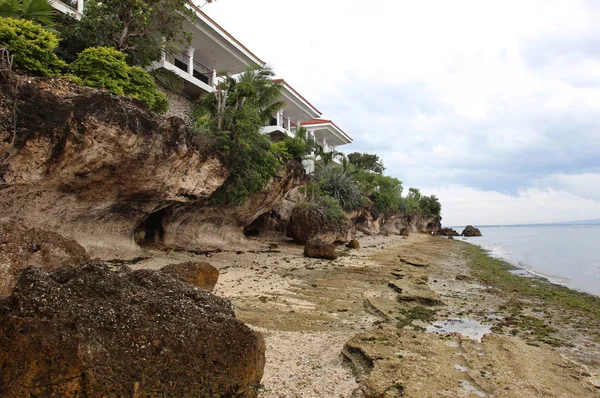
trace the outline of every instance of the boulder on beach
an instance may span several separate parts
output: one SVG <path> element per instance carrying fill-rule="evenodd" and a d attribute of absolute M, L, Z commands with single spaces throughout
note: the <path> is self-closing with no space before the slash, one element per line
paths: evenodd
<path fill-rule="evenodd" d="M 353 229 L 351 223 L 346 223 L 342 220 L 334 219 L 328 216 L 325 210 L 317 205 L 309 204 L 304 204 L 295 207 L 290 217 L 287 228 L 287 236 L 291 237 L 295 242 L 304 244 L 313 238 L 317 237 L 329 242 L 340 241 L 345 242 L 351 240 L 353 233 Z"/>
<path fill-rule="evenodd" d="M 187 263 L 170 264 L 162 268 L 161 271 L 192 285 L 210 291 L 214 289 L 219 277 L 219 271 L 212 265 L 206 262 L 185 262 Z"/>
<path fill-rule="evenodd" d="M 400 229 L 399 234 L 404 237 L 408 237 L 409 235 L 409 229 L 405 227 Z"/>
<path fill-rule="evenodd" d="M 312 258 L 319 258 L 323 259 L 334 260 L 337 258 L 336 247 L 334 244 L 326 242 L 324 240 L 317 238 L 313 238 L 307 242 L 304 248 L 304 256 Z"/>
<path fill-rule="evenodd" d="M 113 273 L 105 263 L 95 262 L 76 268 L 62 268 L 49 272 L 42 269 L 29 267 L 22 272 L 11 296 L 0 301 L 0 397 L 38 396 L 99 397 L 156 397 L 160 396 L 197 397 L 256 397 L 265 364 L 265 344 L 262 336 L 236 319 L 229 301 L 180 281 L 160 271 L 144 270 L 131 271 L 125 268 Z"/>
<path fill-rule="evenodd" d="M 349 241 L 346 246 L 351 249 L 358 249 L 360 248 L 360 244 L 358 240 L 354 239 L 353 239 Z"/>
<path fill-rule="evenodd" d="M 482 236 L 482 235 L 479 229 L 474 227 L 471 225 L 467 225 L 463 231 L 462 234 L 462 236 L 469 237 L 478 237 Z"/>
<path fill-rule="evenodd" d="M 0 296 L 9 296 L 22 270 L 30 266 L 51 269 L 63 266 L 84 264 L 90 260 L 84 248 L 73 239 L 67 238 L 55 232 L 34 228 L 28 228 L 18 221 L 7 219 L 0 219 Z"/>

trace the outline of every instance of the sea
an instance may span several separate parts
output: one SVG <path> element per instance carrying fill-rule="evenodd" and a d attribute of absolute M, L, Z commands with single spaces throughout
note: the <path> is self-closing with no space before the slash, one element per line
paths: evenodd
<path fill-rule="evenodd" d="M 544 277 L 554 283 L 563 285 L 573 289 L 600 296 L 600 224 L 594 225 L 549 225 L 517 226 L 492 226 L 478 227 L 483 236 L 466 238 L 460 237 L 455 239 L 463 239 L 470 243 L 478 245 L 487 250 L 490 256 L 503 260 L 519 268 L 524 276 L 531 275 Z M 452 227 L 460 233 L 464 227 Z"/>

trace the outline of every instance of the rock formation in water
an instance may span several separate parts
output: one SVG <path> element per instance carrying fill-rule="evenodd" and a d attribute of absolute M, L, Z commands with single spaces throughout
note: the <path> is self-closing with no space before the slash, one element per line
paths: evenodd
<path fill-rule="evenodd" d="M 458 232 L 451 228 L 440 228 L 436 233 L 437 235 L 448 236 L 460 236 L 460 234 Z"/>
<path fill-rule="evenodd" d="M 187 396 L 204 397 L 255 397 L 265 364 L 265 345 L 261 336 L 236 319 L 229 301 L 180 281 L 160 271 L 139 270 L 133 272 L 125 269 L 115 272 L 102 263 L 92 263 L 78 268 L 65 268 L 50 272 L 37 268 L 28 268 L 24 270 L 11 296 L 0 302 L 0 397 L 36 396 L 105 397 Z"/>
<path fill-rule="evenodd" d="M 463 231 L 461 235 L 467 237 L 481 237 L 482 235 L 479 229 L 474 227 L 471 225 L 467 225 Z"/>

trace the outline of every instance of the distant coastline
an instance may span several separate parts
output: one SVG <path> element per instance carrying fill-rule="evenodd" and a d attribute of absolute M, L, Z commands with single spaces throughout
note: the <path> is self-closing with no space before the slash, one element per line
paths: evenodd
<path fill-rule="evenodd" d="M 473 224 L 474 226 L 479 227 L 526 227 L 549 226 L 575 226 L 596 225 L 600 225 L 600 219 L 592 219 L 590 220 L 571 221 L 561 222 L 544 223 L 522 224 L 497 224 L 493 225 L 479 224 Z M 455 225 L 449 226 L 449 228 L 460 229 L 464 228 L 467 224 L 462 225 Z"/>

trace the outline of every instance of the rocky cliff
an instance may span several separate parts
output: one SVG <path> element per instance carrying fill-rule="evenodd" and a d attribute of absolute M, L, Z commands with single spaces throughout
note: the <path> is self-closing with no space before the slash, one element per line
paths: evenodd
<path fill-rule="evenodd" d="M 303 170 L 290 165 L 279 174 L 263 192 L 255 195 L 243 207 L 232 209 L 207 207 L 207 200 L 224 182 L 229 174 L 227 169 L 200 136 L 193 134 L 179 118 L 162 118 L 146 110 L 134 101 L 112 95 L 104 91 L 81 87 L 65 79 L 15 77 L 2 83 L 0 97 L 0 214 L 21 220 L 27 225 L 54 231 L 73 238 L 87 248 L 136 249 L 136 242 L 159 241 L 184 247 L 243 238 L 243 228 L 264 213 L 303 177 Z"/>

